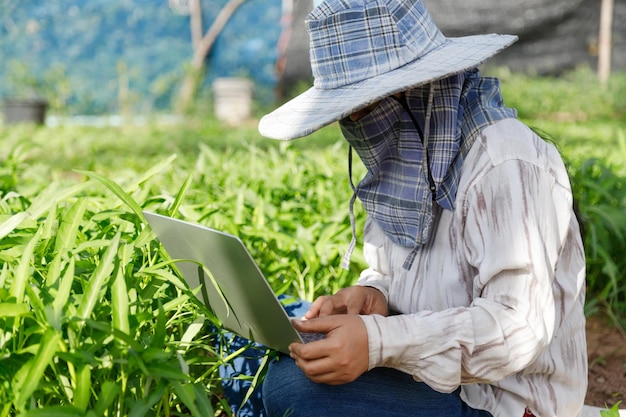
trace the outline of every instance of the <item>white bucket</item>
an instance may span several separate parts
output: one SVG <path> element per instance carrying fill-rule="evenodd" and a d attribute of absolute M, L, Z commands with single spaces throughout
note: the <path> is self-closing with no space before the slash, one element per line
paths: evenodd
<path fill-rule="evenodd" d="M 214 106 L 215 114 L 218 119 L 231 124 L 237 124 L 251 117 L 251 112 L 253 84 L 250 80 L 243 78 L 216 78 L 213 83 L 214 101 Z"/>

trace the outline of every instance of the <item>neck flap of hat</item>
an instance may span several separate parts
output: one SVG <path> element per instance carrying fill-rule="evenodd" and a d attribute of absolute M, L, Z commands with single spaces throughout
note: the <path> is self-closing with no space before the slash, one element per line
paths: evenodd
<path fill-rule="evenodd" d="M 396 69 L 418 59 L 444 43 L 446 39 L 436 26 L 422 2 L 418 0 L 400 0 L 394 1 L 372 0 L 337 0 L 323 3 L 310 13 L 306 21 L 311 40 L 310 55 L 312 71 L 315 79 L 314 84 L 317 88 L 332 89 L 358 82 Z"/>
<path fill-rule="evenodd" d="M 346 119 L 339 122 L 345 138 L 359 156 L 368 172 L 353 190 L 354 194 L 350 202 L 350 212 L 353 237 L 342 266 L 347 267 L 350 255 L 356 243 L 353 208 L 355 196 L 360 199 L 366 211 L 391 241 L 401 246 L 413 248 L 404 265 L 404 269 L 410 269 L 414 258 L 419 248 L 430 241 L 435 220 L 435 203 L 443 209 L 453 210 L 462 167 L 466 155 L 482 129 L 500 120 L 517 117 L 516 111 L 504 106 L 497 79 L 480 77 L 479 72 L 475 70 L 454 75 L 427 85 L 405 92 L 407 107 L 403 108 L 396 100 L 383 100 L 368 114 L 357 121 Z"/>

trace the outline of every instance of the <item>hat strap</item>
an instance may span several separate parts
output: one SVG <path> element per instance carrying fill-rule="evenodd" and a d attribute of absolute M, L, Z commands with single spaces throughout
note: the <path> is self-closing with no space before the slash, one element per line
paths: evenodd
<path fill-rule="evenodd" d="M 430 131 L 430 123 L 432 111 L 434 96 L 435 83 L 431 83 L 425 118 L 424 132 L 422 133 L 418 123 L 409 106 L 405 95 L 400 99 L 392 95 L 402 106 L 408 114 L 419 133 L 422 144 L 423 152 L 423 161 L 428 178 L 429 186 L 431 193 L 431 210 L 437 199 L 437 188 L 431 172 L 430 156 L 428 150 L 428 142 Z M 421 244 L 416 243 L 403 264 L 403 268 L 407 270 L 411 268 Z"/>
<path fill-rule="evenodd" d="M 352 174 L 352 165 L 353 157 L 352 146 L 349 146 L 348 161 L 349 178 L 349 182 L 353 192 L 349 205 L 349 212 L 352 235 L 350 243 L 342 260 L 341 267 L 344 269 L 349 270 L 350 263 L 351 257 L 355 248 L 356 244 L 356 222 L 354 212 L 354 204 L 356 200 L 357 195 L 356 188 L 353 181 Z"/>
<path fill-rule="evenodd" d="M 434 90 L 435 84 L 431 83 L 426 115 L 425 120 L 425 131 L 423 132 L 409 106 L 405 95 L 403 95 L 401 99 L 395 96 L 396 95 L 391 96 L 399 102 L 411 119 L 417 130 L 420 136 L 425 157 L 425 162 L 429 185 L 429 188 L 432 194 L 433 201 L 436 201 L 436 186 L 432 174 L 430 164 L 430 156 L 428 150 L 428 140 L 430 129 L 430 122 L 433 103 Z"/>

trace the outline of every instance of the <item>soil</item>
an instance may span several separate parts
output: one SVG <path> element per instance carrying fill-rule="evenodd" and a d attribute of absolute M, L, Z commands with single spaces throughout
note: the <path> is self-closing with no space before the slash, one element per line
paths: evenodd
<path fill-rule="evenodd" d="M 613 406 L 616 402 L 621 401 L 620 409 L 626 407 L 626 334 L 623 329 L 603 317 L 593 316 L 587 319 L 587 335 L 589 366 L 588 387 L 585 404 L 604 408 Z"/>

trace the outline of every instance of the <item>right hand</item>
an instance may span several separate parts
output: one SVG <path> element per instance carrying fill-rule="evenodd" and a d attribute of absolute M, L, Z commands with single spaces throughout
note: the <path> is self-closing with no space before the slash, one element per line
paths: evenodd
<path fill-rule="evenodd" d="M 372 287 L 360 286 L 356 285 L 339 290 L 336 294 L 329 296 L 322 296 L 316 299 L 312 304 L 309 310 L 304 316 L 304 320 L 324 316 L 340 314 L 350 314 L 361 315 L 379 314 L 387 317 L 389 313 L 386 297 L 380 291 Z"/>

